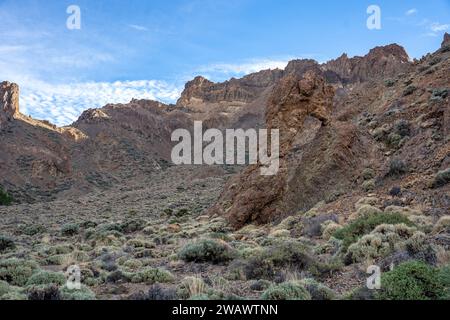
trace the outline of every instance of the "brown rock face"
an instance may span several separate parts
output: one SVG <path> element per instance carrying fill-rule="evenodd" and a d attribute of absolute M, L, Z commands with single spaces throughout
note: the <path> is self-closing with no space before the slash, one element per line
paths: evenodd
<path fill-rule="evenodd" d="M 345 54 L 335 60 L 330 61 L 323 65 L 324 70 L 335 73 L 343 83 L 367 81 L 374 78 L 387 77 L 393 76 L 406 69 L 409 65 L 409 58 L 404 48 L 396 44 L 390 44 L 392 45 L 377 47 L 371 50 L 366 56 L 350 58 Z"/>
<path fill-rule="evenodd" d="M 205 103 L 249 103 L 256 99 L 266 88 L 274 84 L 281 76 L 283 72 L 282 70 L 266 70 L 243 77 L 240 79 L 234 79 L 221 83 L 214 83 L 200 76 L 191 81 L 186 84 L 185 89 L 177 103 L 177 107 L 183 107 L 191 109 L 202 109 Z"/>
<path fill-rule="evenodd" d="M 443 41 L 441 47 L 446 47 L 444 46 L 450 45 L 450 35 L 449 33 L 445 33 Z"/>
<path fill-rule="evenodd" d="M 290 74 L 283 78 L 274 89 L 270 98 L 266 118 L 267 129 L 280 129 L 280 170 L 276 176 L 261 176 L 259 166 L 250 166 L 239 176 L 230 182 L 217 205 L 211 209 L 211 212 L 225 214 L 233 226 L 238 228 L 249 222 L 265 223 L 280 217 L 279 205 L 284 199 L 288 186 L 289 169 L 292 164 L 289 158 L 296 138 L 301 132 L 306 119 L 313 118 L 320 123 L 319 127 L 328 125 L 331 116 L 332 102 L 334 94 L 333 88 L 325 83 L 324 78 L 312 71 L 307 71 L 301 79 L 294 74 Z"/>
<path fill-rule="evenodd" d="M 15 84 L 7 82 L 2 82 L 0 85 L 0 126 L 5 122 L 13 119 L 19 112 L 19 87 Z"/>

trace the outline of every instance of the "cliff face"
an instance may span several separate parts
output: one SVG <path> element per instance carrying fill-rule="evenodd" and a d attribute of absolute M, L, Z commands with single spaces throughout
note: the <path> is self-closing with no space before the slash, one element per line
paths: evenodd
<path fill-rule="evenodd" d="M 272 86 L 282 75 L 282 70 L 266 70 L 246 76 L 240 79 L 232 79 L 223 83 L 214 83 L 202 77 L 197 77 L 186 84 L 185 89 L 177 103 L 177 106 L 195 110 L 202 109 L 205 104 L 226 102 L 227 103 L 249 103 L 256 99 L 266 88 Z"/>
<path fill-rule="evenodd" d="M 286 184 L 290 168 L 293 164 L 288 156 L 292 151 L 296 137 L 302 134 L 303 125 L 307 118 L 314 118 L 324 126 L 328 125 L 331 115 L 332 100 L 334 93 L 333 88 L 325 83 L 324 78 L 312 71 L 308 71 L 300 78 L 294 73 L 288 74 L 277 83 L 269 99 L 269 103 L 266 113 L 266 128 L 271 129 L 280 129 L 280 169 L 277 175 L 271 176 L 261 176 L 259 165 L 250 166 L 228 184 L 219 204 L 210 211 L 227 216 L 231 224 L 235 227 L 240 227 L 249 222 L 254 221 L 260 223 L 266 223 L 279 214 L 280 205 L 286 194 Z"/>
<path fill-rule="evenodd" d="M 419 63 L 411 64 L 404 49 L 396 45 L 374 48 L 364 57 L 349 58 L 345 55 L 336 60 L 320 66 L 306 60 L 293 61 L 286 69 L 284 77 L 273 87 L 266 109 L 266 127 L 280 129 L 280 169 L 277 175 L 269 177 L 261 176 L 257 166 L 251 166 L 232 179 L 225 188 L 217 204 L 210 209 L 210 213 L 224 215 L 233 226 L 238 229 L 249 223 L 263 224 L 281 219 L 297 212 L 306 212 L 320 202 L 324 211 L 341 212 L 353 198 L 358 199 L 369 192 L 379 192 L 387 194 L 394 187 L 407 190 L 409 201 L 421 201 L 426 198 L 434 203 L 433 213 L 445 214 L 449 199 L 426 187 L 431 175 L 449 167 L 450 141 L 438 138 L 448 136 L 449 128 L 450 50 L 440 50 L 423 58 Z M 402 174 L 392 173 L 392 166 L 398 163 L 406 168 Z"/>
<path fill-rule="evenodd" d="M 10 121 L 19 114 L 19 87 L 15 84 L 7 82 L 2 82 L 0 85 L 0 127 L 5 126 L 7 121 Z"/>
<path fill-rule="evenodd" d="M 339 81 L 344 83 L 361 82 L 370 80 L 376 78 L 386 78 L 394 76 L 401 72 L 408 70 L 409 64 L 409 58 L 407 53 L 401 46 L 394 44 L 386 46 L 378 47 L 371 50 L 366 56 L 350 58 L 345 54 L 335 60 L 330 61 L 322 66 L 324 70 L 334 73 L 338 76 Z"/>

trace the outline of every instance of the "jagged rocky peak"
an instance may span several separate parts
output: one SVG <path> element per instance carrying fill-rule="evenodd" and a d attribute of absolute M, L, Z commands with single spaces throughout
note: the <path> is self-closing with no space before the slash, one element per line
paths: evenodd
<path fill-rule="evenodd" d="M 0 124 L 3 122 L 9 121 L 15 118 L 19 113 L 19 85 L 5 81 L 0 84 Z"/>
<path fill-rule="evenodd" d="M 334 73 L 342 83 L 348 83 L 366 81 L 375 78 L 386 77 L 390 77 L 404 71 L 410 66 L 409 57 L 404 48 L 396 44 L 391 44 L 386 46 L 381 46 L 373 48 L 368 54 L 362 57 L 357 56 L 350 59 L 345 53 L 338 58 L 330 61 L 322 66 L 325 71 L 329 73 Z"/>
<path fill-rule="evenodd" d="M 446 32 L 444 35 L 443 41 L 441 45 L 441 47 L 450 46 L 450 34 Z"/>
<path fill-rule="evenodd" d="M 255 73 L 250 74 L 239 79 L 232 78 L 231 80 L 220 83 L 214 83 L 203 77 L 199 76 L 188 82 L 177 103 L 177 107 L 184 107 L 196 109 L 202 109 L 203 104 L 208 103 L 221 103 L 225 102 L 250 103 L 259 96 L 264 90 L 272 85 L 283 76 L 283 71 L 278 69 L 273 70 L 265 70 Z"/>
<path fill-rule="evenodd" d="M 320 73 L 320 67 L 316 60 L 309 59 L 297 59 L 289 62 L 284 71 L 285 74 L 293 74 L 297 76 L 297 77 L 301 77 L 308 71 L 315 71 L 316 73 Z"/>
<path fill-rule="evenodd" d="M 102 119 L 107 119 L 110 117 L 101 109 L 88 109 L 83 112 L 80 116 L 76 122 L 76 123 L 80 123 L 84 122 L 85 123 L 98 122 L 104 120 Z"/>

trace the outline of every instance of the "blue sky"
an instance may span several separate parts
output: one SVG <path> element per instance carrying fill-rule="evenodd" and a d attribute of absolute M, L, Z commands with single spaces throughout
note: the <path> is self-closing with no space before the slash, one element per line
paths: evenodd
<path fill-rule="evenodd" d="M 84 109 L 98 107 L 110 102 L 128 102 L 132 97 L 158 99 L 167 102 L 175 102 L 185 82 L 199 73 L 214 81 L 219 81 L 267 68 L 284 67 L 287 61 L 294 58 L 312 58 L 322 62 L 336 57 L 345 52 L 351 55 L 364 55 L 372 47 L 396 42 L 404 46 L 412 58 L 417 58 L 438 48 L 445 32 L 450 30 L 450 0 L 417 0 L 407 1 L 371 0 L 323 1 L 277 0 L 186 0 L 182 1 L 134 0 L 70 0 L 47 1 L 41 0 L 0 0 L 0 80 L 16 81 L 21 87 L 21 108 L 24 113 L 62 125 L 72 123 Z M 366 27 L 367 7 L 374 4 L 381 8 L 382 30 L 370 30 Z M 66 28 L 67 7 L 73 4 L 81 8 L 81 30 L 70 30 Z"/>

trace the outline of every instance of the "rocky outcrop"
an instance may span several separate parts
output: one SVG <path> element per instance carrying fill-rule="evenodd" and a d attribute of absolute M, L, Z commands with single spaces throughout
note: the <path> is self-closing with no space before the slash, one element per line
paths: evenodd
<path fill-rule="evenodd" d="M 325 71 L 334 73 L 342 83 L 349 83 L 366 81 L 374 78 L 391 77 L 410 68 L 409 58 L 404 48 L 396 44 L 392 44 L 390 45 L 377 47 L 371 50 L 368 54 L 363 57 L 356 57 L 350 58 L 345 54 L 335 60 L 331 60 L 322 66 L 323 70 Z"/>
<path fill-rule="evenodd" d="M 195 110 L 206 111 L 201 110 L 205 103 L 242 103 L 246 104 L 253 101 L 267 88 L 274 84 L 283 74 L 282 70 L 265 70 L 244 77 L 240 79 L 234 79 L 221 83 L 214 83 L 200 76 L 189 82 L 185 85 L 185 89 L 182 93 L 180 98 L 177 103 L 177 106 Z"/>
<path fill-rule="evenodd" d="M 4 125 L 8 121 L 10 121 L 16 117 L 19 113 L 19 89 L 18 85 L 13 83 L 7 82 L 2 82 L 0 85 L 0 126 Z"/>
<path fill-rule="evenodd" d="M 266 118 L 267 129 L 280 129 L 280 169 L 277 175 L 271 176 L 261 176 L 258 165 L 250 166 L 240 175 L 232 180 L 226 188 L 218 204 L 209 211 L 226 215 L 233 226 L 238 228 L 249 222 L 265 223 L 281 217 L 280 206 L 288 191 L 288 179 L 290 168 L 293 164 L 289 157 L 292 152 L 296 138 L 302 135 L 305 122 L 308 118 L 312 118 L 319 122 L 319 129 L 327 126 L 331 120 L 332 102 L 334 92 L 333 88 L 325 83 L 324 78 L 312 71 L 308 71 L 300 78 L 292 73 L 281 79 L 274 89 L 270 98 Z"/>
<path fill-rule="evenodd" d="M 443 41 L 441 45 L 441 47 L 450 46 L 450 35 L 449 33 L 445 33 L 444 36 Z"/>

